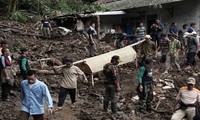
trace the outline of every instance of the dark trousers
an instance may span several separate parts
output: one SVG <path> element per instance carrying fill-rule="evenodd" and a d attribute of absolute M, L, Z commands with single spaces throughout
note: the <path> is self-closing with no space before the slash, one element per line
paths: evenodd
<path fill-rule="evenodd" d="M 20 119 L 18 120 L 28 120 L 30 116 L 30 114 L 26 112 L 22 111 L 20 113 Z M 44 120 L 44 114 L 39 114 L 41 115 L 32 115 L 33 119 L 36 120 Z"/>
<path fill-rule="evenodd" d="M 22 79 L 22 80 L 26 80 L 27 78 L 27 72 L 23 72 L 21 73 Z"/>
<path fill-rule="evenodd" d="M 115 85 L 106 85 L 105 95 L 104 100 L 104 105 L 103 106 L 105 111 L 107 111 L 109 103 L 110 100 L 111 102 L 111 109 L 113 113 L 117 112 L 117 104 L 118 98 L 116 89 Z"/>
<path fill-rule="evenodd" d="M 6 83 L 2 83 L 2 87 L 1 85 L 2 89 L 2 100 L 4 100 L 8 99 L 8 97 L 10 93 L 12 86 L 8 83 L 4 82 Z"/>
<path fill-rule="evenodd" d="M 153 84 L 147 84 L 146 87 L 146 92 L 145 90 L 146 94 L 146 101 L 147 109 L 150 109 L 152 107 L 153 97 Z"/>
<path fill-rule="evenodd" d="M 160 43 L 160 36 L 159 38 L 157 34 L 153 34 L 152 36 L 151 34 L 152 40 L 156 45 L 158 47 Z"/>
<path fill-rule="evenodd" d="M 76 88 L 69 89 L 69 88 L 60 87 L 59 98 L 58 107 L 64 106 L 63 105 L 67 95 L 68 93 L 70 95 L 71 101 L 72 104 L 76 102 Z"/>
<path fill-rule="evenodd" d="M 153 97 L 153 84 L 151 83 L 147 84 L 142 84 L 143 88 L 143 91 L 140 92 L 139 89 L 139 84 L 137 90 L 138 91 L 138 95 L 140 99 L 140 101 L 145 100 L 147 109 L 150 109 L 152 105 Z"/>
<path fill-rule="evenodd" d="M 189 52 L 187 55 L 187 59 L 186 64 L 189 65 L 196 65 L 196 62 L 195 57 L 196 53 L 194 52 Z"/>

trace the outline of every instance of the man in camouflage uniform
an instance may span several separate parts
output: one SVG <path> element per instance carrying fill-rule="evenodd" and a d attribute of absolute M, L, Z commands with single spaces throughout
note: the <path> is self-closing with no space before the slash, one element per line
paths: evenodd
<path fill-rule="evenodd" d="M 154 42 L 150 40 L 152 39 L 150 35 L 146 35 L 145 37 L 145 41 L 141 43 L 140 48 L 139 54 L 140 56 L 140 62 L 143 63 L 146 57 L 148 57 L 153 58 L 156 54 L 156 46 Z"/>
<path fill-rule="evenodd" d="M 105 89 L 105 94 L 103 106 L 105 112 L 107 112 L 108 107 L 109 103 L 110 100 L 111 102 L 111 109 L 113 114 L 117 113 L 117 105 L 118 97 L 118 93 L 121 89 L 120 84 L 120 78 L 119 69 L 117 65 L 118 65 L 120 61 L 118 60 L 120 60 L 119 56 L 116 55 L 111 58 L 111 62 L 105 65 L 103 69 L 103 72 L 106 78 L 105 85 L 106 91 Z"/>

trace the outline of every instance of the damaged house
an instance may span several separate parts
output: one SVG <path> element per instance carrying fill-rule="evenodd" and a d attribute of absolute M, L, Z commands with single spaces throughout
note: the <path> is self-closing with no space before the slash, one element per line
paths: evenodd
<path fill-rule="evenodd" d="M 109 32 L 109 29 L 113 28 L 118 30 L 120 25 L 120 27 L 122 32 L 124 32 L 128 34 L 130 34 L 134 33 L 134 29 L 138 26 L 139 22 L 143 22 L 147 29 L 147 33 L 151 32 L 149 30 L 150 26 L 154 23 L 155 19 L 159 19 L 164 25 L 165 27 L 165 31 L 167 34 L 170 24 L 174 21 L 178 23 L 178 27 L 181 28 L 183 24 L 188 24 L 189 26 L 192 22 L 196 23 L 196 30 L 199 30 L 200 24 L 200 0 L 99 0 L 95 2 L 98 4 L 101 4 L 106 7 L 113 11 L 124 11 L 125 13 L 126 14 L 111 16 L 112 15 L 104 16 L 100 16 L 100 27 L 101 33 L 105 34 Z"/>
<path fill-rule="evenodd" d="M 67 14 L 59 16 L 54 17 L 53 20 L 60 26 L 62 26 L 72 30 L 84 31 L 88 28 L 90 23 L 92 22 L 96 24 L 96 28 L 98 35 L 99 40 L 102 38 L 114 28 L 116 33 L 125 33 L 129 35 L 133 35 L 134 31 L 141 21 L 143 22 L 148 34 L 150 33 L 149 27 L 155 22 L 155 19 L 159 19 L 163 25 L 164 24 L 165 28 L 164 32 L 167 33 L 172 22 L 174 21 L 178 23 L 178 27 L 181 29 L 183 24 L 188 24 L 189 26 L 192 22 L 196 23 L 196 30 L 199 30 L 200 26 L 200 0 L 98 0 L 94 3 L 100 4 L 111 10 L 108 12 L 98 12 L 94 13 L 90 12 L 91 13 L 85 12 L 81 13 Z"/>

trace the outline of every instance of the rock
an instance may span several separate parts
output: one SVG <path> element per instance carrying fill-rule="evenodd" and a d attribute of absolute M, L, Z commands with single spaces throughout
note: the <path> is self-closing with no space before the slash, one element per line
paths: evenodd
<path fill-rule="evenodd" d="M 193 73 L 193 76 L 197 77 L 199 74 L 197 73 Z"/>
<path fill-rule="evenodd" d="M 136 120 L 135 113 L 135 111 L 133 110 L 131 111 L 130 120 Z"/>

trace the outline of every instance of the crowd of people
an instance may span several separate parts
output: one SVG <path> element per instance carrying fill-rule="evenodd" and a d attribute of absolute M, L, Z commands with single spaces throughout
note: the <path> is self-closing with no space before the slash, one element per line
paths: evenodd
<path fill-rule="evenodd" d="M 150 61 L 157 59 L 161 52 L 160 59 L 160 66 L 154 71 L 160 73 L 161 68 L 165 68 L 164 74 L 168 74 L 173 68 L 172 63 L 174 63 L 176 67 L 178 72 L 181 72 L 183 68 L 185 70 L 193 68 L 197 64 L 195 59 L 196 55 L 200 58 L 200 45 L 199 38 L 195 29 L 195 23 L 191 23 L 189 29 L 187 24 L 184 24 L 182 29 L 178 29 L 176 21 L 172 23 L 167 34 L 163 32 L 164 27 L 159 20 L 155 20 L 157 21 L 151 26 L 150 31 L 151 29 L 150 35 L 146 35 L 145 29 L 141 23 L 139 28 L 137 28 L 138 34 L 140 37 L 142 33 L 142 37 L 140 39 L 145 41 L 141 43 L 138 52 L 138 64 L 139 68 L 138 73 L 138 82 L 139 84 L 137 89 L 140 100 L 141 101 L 145 100 L 146 106 L 146 111 L 152 110 L 151 104 L 153 99 L 153 90 L 152 69 L 152 65 L 150 65 Z M 187 86 L 180 88 L 179 92 L 176 98 L 176 101 L 173 107 L 173 114 L 170 120 L 182 120 L 185 116 L 189 120 L 196 120 L 200 119 L 198 115 L 198 110 L 200 103 L 200 91 L 194 87 L 196 82 L 195 78 L 189 77 L 187 80 Z M 184 68 L 182 67 L 179 58 L 181 54 L 181 57 L 185 58 L 183 62 L 187 66 Z M 179 108 L 178 106 L 179 103 Z"/>
<path fill-rule="evenodd" d="M 152 108 L 153 96 L 153 91 L 154 87 L 153 82 L 153 78 L 152 61 L 158 58 L 159 54 L 157 53 L 161 53 L 160 62 L 160 67 L 155 70 L 157 73 L 163 66 L 166 70 L 162 74 L 168 74 L 173 68 L 172 61 L 176 66 L 179 73 L 183 69 L 180 64 L 179 57 L 180 52 L 186 58 L 185 63 L 188 66 L 184 69 L 190 69 L 196 65 L 195 56 L 200 54 L 199 50 L 199 39 L 195 30 L 195 25 L 193 22 L 188 29 L 186 24 L 183 25 L 183 29 L 178 30 L 176 22 L 173 22 L 169 29 L 169 33 L 163 33 L 164 26 L 159 22 L 161 21 L 157 20 L 151 27 L 151 31 L 150 35 L 146 35 L 146 29 L 141 22 L 136 31 L 139 43 L 137 50 L 138 56 L 138 84 L 137 91 L 141 104 L 145 103 L 146 111 L 150 112 L 154 109 Z M 34 72 L 29 66 L 27 54 L 28 54 L 28 48 L 20 48 L 21 55 L 18 61 L 21 78 L 21 107 L 20 120 L 28 120 L 30 115 L 33 116 L 34 120 L 44 120 L 44 105 L 43 100 L 45 97 L 48 109 L 48 113 L 53 113 L 53 102 L 50 93 L 46 84 L 37 79 Z M 54 72 L 63 76 L 63 78 L 60 84 L 60 89 L 58 99 L 58 103 L 55 111 L 62 110 L 67 94 L 69 94 L 71 99 L 71 107 L 74 109 L 77 95 L 77 81 L 81 80 L 86 83 L 88 83 L 87 77 L 85 76 L 84 72 L 74 65 L 73 64 L 73 59 L 68 56 L 62 59 L 64 66 L 60 67 L 54 67 Z M 111 100 L 111 111 L 114 115 L 118 113 L 117 104 L 119 92 L 121 91 L 121 82 L 120 69 L 118 65 L 120 62 L 120 56 L 116 55 L 111 57 L 111 61 L 104 66 L 102 66 L 105 79 L 105 94 L 103 104 L 103 110 L 108 113 L 109 103 Z M 176 101 L 173 107 L 174 111 L 171 120 L 181 120 L 186 114 L 188 119 L 188 120 L 192 120 L 196 113 L 197 103 L 200 103 L 200 91 L 194 87 L 196 80 L 190 76 L 187 80 L 187 86 L 181 88 L 176 98 Z M 10 102 L 10 92 L 12 88 L 16 74 L 13 71 L 12 58 L 7 41 L 1 41 L 1 59 L 0 63 L 1 69 L 1 79 L 2 101 Z M 95 25 L 93 22 L 87 32 L 88 36 L 90 57 L 95 56 L 97 50 L 95 41 L 93 36 L 97 34 L 95 30 Z M 50 32 L 51 27 L 47 19 L 47 15 L 42 23 L 42 27 L 45 37 L 51 37 Z M 177 109 L 176 109 L 178 102 L 181 106 Z M 140 40 L 145 40 L 141 42 Z"/>

